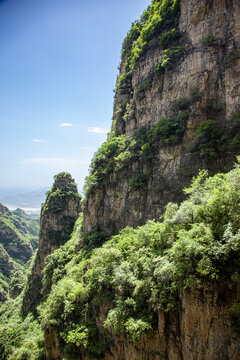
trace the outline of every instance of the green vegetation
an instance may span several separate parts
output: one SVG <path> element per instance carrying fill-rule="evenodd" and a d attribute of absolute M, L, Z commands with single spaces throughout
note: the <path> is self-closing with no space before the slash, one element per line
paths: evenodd
<path fill-rule="evenodd" d="M 149 128 L 145 126 L 138 128 L 132 137 L 127 137 L 124 135 L 119 135 L 117 131 L 113 130 L 108 136 L 106 141 L 95 154 L 90 165 L 90 174 L 86 179 L 84 189 L 85 195 L 89 194 L 99 186 L 110 182 L 109 176 L 113 171 L 118 172 L 128 168 L 130 164 L 137 161 L 141 161 L 143 167 L 146 164 L 148 175 L 151 171 L 155 155 L 160 146 L 172 146 L 180 143 L 184 135 L 188 118 L 189 118 L 191 105 L 200 100 L 202 95 L 197 87 L 192 87 L 189 91 L 189 96 L 174 100 L 171 104 L 171 110 L 174 115 L 170 118 L 163 118 Z M 130 180 L 129 191 L 139 189 L 145 185 L 147 179 L 140 169 L 139 172 Z M 137 96 L 139 99 L 145 96 L 145 91 L 151 84 L 153 72 L 150 72 L 146 80 L 138 86 Z M 194 135 L 202 140 L 202 131 L 199 129 Z M 131 106 L 130 103 L 127 109 L 128 112 Z M 216 130 L 212 135 L 216 135 Z"/>
<path fill-rule="evenodd" d="M 74 238 L 62 248 L 48 257 L 45 273 L 53 284 L 50 294 L 40 309 L 43 327 L 51 325 L 56 329 L 65 355 L 72 354 L 77 355 L 80 346 L 97 355 L 103 354 L 105 347 L 104 334 L 109 329 L 117 334 L 125 334 L 131 342 L 136 342 L 147 330 L 156 326 L 156 312 L 159 308 L 166 312 L 177 310 L 179 305 L 178 290 L 220 282 L 229 281 L 238 282 L 240 277 L 239 267 L 240 253 L 240 230 L 239 221 L 240 211 L 239 207 L 240 197 L 240 164 L 236 164 L 235 168 L 227 174 L 220 174 L 207 178 L 207 171 L 201 171 L 198 177 L 194 178 L 190 187 L 184 190 L 188 197 L 181 205 L 169 203 L 162 221 L 149 221 L 138 229 L 126 228 L 96 249 L 80 246 L 80 251 L 74 252 L 73 243 L 81 240 L 80 232 L 75 233 Z M 96 326 L 96 314 L 104 310 L 106 318 L 103 327 Z M 96 238 L 97 234 L 92 232 L 91 236 Z M 233 309 L 236 313 L 237 305 L 233 305 Z"/>
<path fill-rule="evenodd" d="M 134 177 L 130 179 L 129 184 L 129 191 L 141 189 L 144 185 L 147 185 L 147 177 L 142 171 L 138 171 Z"/>
<path fill-rule="evenodd" d="M 0 291 L 0 302 L 5 300 L 10 296 L 15 297 L 20 293 L 24 286 L 26 279 L 26 271 L 28 266 L 28 262 L 36 249 L 38 244 L 38 240 L 39 224 L 40 220 L 38 216 L 31 218 L 20 209 L 17 209 L 11 213 L 5 206 L 5 210 L 0 215 Z"/>
<path fill-rule="evenodd" d="M 211 120 L 202 121 L 193 134 L 193 137 L 197 138 L 198 140 L 194 150 L 196 152 L 201 156 L 199 157 L 216 158 L 219 154 L 219 153 L 226 149 L 225 139 L 226 141 L 225 135 L 222 129 L 218 125 L 217 121 Z"/>
<path fill-rule="evenodd" d="M 163 59 L 159 65 L 155 74 L 160 74 L 159 68 L 161 67 L 161 73 L 166 69 L 171 70 L 181 57 L 182 57 L 186 50 L 185 46 L 181 43 L 183 36 L 182 32 L 177 28 L 180 14 L 180 0 L 154 0 L 141 17 L 140 20 L 134 22 L 131 28 L 123 42 L 122 47 L 122 54 L 121 75 L 117 78 L 116 89 L 128 93 L 130 98 L 132 97 L 131 90 L 131 81 L 133 72 L 141 59 L 151 47 L 160 47 L 162 50 Z M 151 86 L 153 76 L 138 86 L 137 98 L 140 99 L 144 96 L 144 91 Z"/>
<path fill-rule="evenodd" d="M 198 87 L 196 86 L 192 86 L 190 89 L 190 99 L 192 103 L 200 101 L 202 97 L 202 94 L 200 92 Z"/>
<path fill-rule="evenodd" d="M 197 153 L 200 157 L 205 158 L 209 160 L 222 156 L 224 152 L 228 152 L 235 151 L 239 150 L 240 146 L 240 128 L 238 120 L 239 120 L 239 114 L 234 114 L 232 117 L 232 125 L 227 128 L 220 126 L 217 120 L 213 120 L 209 119 L 202 122 L 200 124 L 196 129 L 192 136 L 195 140 L 195 144 L 190 145 L 191 151 Z"/>
<path fill-rule="evenodd" d="M 183 57 L 183 55 L 187 53 L 188 50 L 186 46 L 184 45 L 180 45 L 182 46 L 175 46 L 170 49 L 167 49 L 162 52 L 162 59 L 160 63 L 155 67 L 155 73 L 158 75 L 162 74 L 165 70 L 169 70 L 173 69 L 176 63 L 179 59 Z"/>
<path fill-rule="evenodd" d="M 132 137 L 127 137 L 123 135 L 117 135 L 114 131 L 110 133 L 107 140 L 98 151 L 95 155 L 90 166 L 90 174 L 86 179 L 84 190 L 86 195 L 91 193 L 96 188 L 106 182 L 109 182 L 109 175 L 114 169 L 118 171 L 128 167 L 133 161 L 142 160 L 151 169 L 152 161 L 159 146 L 174 145 L 180 142 L 183 136 L 185 130 L 186 122 L 189 116 L 189 112 L 180 110 L 177 116 L 169 119 L 164 118 L 160 120 L 149 129 L 145 127 L 138 128 Z M 135 188 L 130 184 L 129 189 Z M 146 181 L 142 181 L 137 184 L 143 183 Z"/>
<path fill-rule="evenodd" d="M 142 55 L 146 52 L 148 44 L 151 40 L 161 34 L 165 30 L 178 25 L 178 21 L 180 12 L 179 0 L 155 0 L 148 8 L 143 14 L 139 21 L 132 24 L 132 28 L 128 33 L 122 45 L 122 58 L 126 59 L 124 65 L 126 72 L 133 71 L 136 64 L 139 60 Z M 177 36 L 173 35 L 175 41 Z"/>
<path fill-rule="evenodd" d="M 76 185 L 70 174 L 65 172 L 63 172 L 56 175 L 54 177 L 55 180 L 52 189 L 47 192 L 47 198 L 45 203 L 42 209 L 43 214 L 45 214 L 49 211 L 52 213 L 58 213 L 63 211 L 67 205 L 68 201 L 69 198 L 73 197 L 77 197 L 81 198 L 80 194 L 78 194 Z"/>
<path fill-rule="evenodd" d="M 43 334 L 39 323 L 30 313 L 27 317 L 23 318 L 20 313 L 21 302 L 22 298 L 20 296 L 15 300 L 7 300 L 0 308 L 0 360 L 45 360 L 44 351 L 44 345 Z"/>
<path fill-rule="evenodd" d="M 180 30 L 174 28 L 166 32 L 159 36 L 158 40 L 159 44 L 160 47 L 164 49 L 168 48 L 170 45 L 174 45 L 174 46 L 178 45 L 179 40 L 182 38 L 183 34 Z"/>

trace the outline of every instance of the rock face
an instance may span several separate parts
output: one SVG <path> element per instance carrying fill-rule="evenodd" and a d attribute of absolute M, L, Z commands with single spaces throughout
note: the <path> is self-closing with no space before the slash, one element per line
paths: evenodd
<path fill-rule="evenodd" d="M 52 253 L 56 249 L 65 243 L 70 237 L 74 224 L 78 217 L 81 209 L 80 202 L 81 198 L 77 191 L 77 187 L 70 174 L 65 173 L 61 173 L 55 176 L 55 181 L 51 190 L 48 194 L 46 201 L 41 211 L 39 246 L 28 281 L 24 296 L 22 309 L 25 313 L 36 310 L 36 307 L 42 299 L 41 289 L 42 271 L 44 267 L 46 256 Z"/>
<path fill-rule="evenodd" d="M 141 157 L 130 162 L 120 172 L 115 165 L 104 183 L 100 183 L 87 197 L 84 213 L 84 231 L 88 231 L 97 224 L 101 230 L 112 234 L 127 226 L 136 226 L 145 223 L 146 219 L 157 219 L 161 215 L 166 204 L 170 201 L 178 202 L 184 199 L 182 189 L 201 168 L 207 168 L 211 174 L 221 171 L 227 171 L 231 168 L 236 156 L 239 152 L 240 100 L 240 5 L 238 0 L 181 0 L 178 28 L 182 33 L 182 55 L 169 67 L 164 67 L 164 61 L 173 48 L 170 44 L 168 51 L 151 40 L 145 53 L 136 64 L 132 73 L 124 85 L 118 84 L 115 97 L 113 121 L 113 129 L 131 139 L 141 127 L 150 129 L 162 119 L 175 119 L 179 127 L 182 120 L 187 122 L 180 140 L 156 142 L 154 156 L 149 167 L 149 161 L 143 161 Z M 120 77 L 126 73 L 126 59 L 124 55 L 120 68 Z M 144 181 L 134 188 L 129 185 L 139 178 L 139 173 Z"/>
<path fill-rule="evenodd" d="M 178 313 L 171 313 L 167 314 L 159 311 L 157 315 L 158 324 L 156 330 L 147 332 L 137 343 L 133 344 L 126 338 L 117 335 L 113 333 L 108 334 L 108 339 L 109 348 L 101 359 L 108 360 L 161 360 L 165 359 L 174 360 L 218 360 L 239 359 L 240 354 L 239 331 L 239 327 L 237 327 L 237 315 L 229 309 L 233 300 L 240 301 L 240 287 L 233 286 L 229 284 L 211 284 L 202 288 L 189 291 L 183 290 L 180 295 L 181 309 Z M 48 328 L 45 332 L 45 344 L 47 360 L 60 360 L 66 357 L 61 354 L 60 345 L 57 335 L 52 328 Z M 97 317 L 97 323 L 99 324 L 100 330 L 105 318 L 106 313 L 109 308 L 108 304 L 101 304 Z M 73 359 L 97 360 L 98 359 L 85 351 L 80 355 Z"/>

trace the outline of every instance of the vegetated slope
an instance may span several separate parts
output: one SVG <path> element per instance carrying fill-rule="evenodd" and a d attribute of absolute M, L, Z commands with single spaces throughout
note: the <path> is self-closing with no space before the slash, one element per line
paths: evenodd
<path fill-rule="evenodd" d="M 43 205 L 41 213 L 39 245 L 35 258 L 33 256 L 28 272 L 28 279 L 24 282 L 25 288 L 17 298 L 8 298 L 0 307 L 0 360 L 44 360 L 45 358 L 43 335 L 37 314 L 37 305 L 42 301 L 42 284 L 41 286 L 42 272 L 46 256 L 65 243 L 69 239 L 73 229 L 75 221 L 78 218 L 81 207 L 80 203 L 81 197 L 77 191 L 77 187 L 70 174 L 62 172 L 54 177 L 54 183 L 52 188 L 47 194 L 46 202 Z M 14 213 L 20 216 L 23 213 L 18 209 Z M 45 287 L 43 295 L 47 296 L 47 290 Z"/>
<path fill-rule="evenodd" d="M 22 292 L 16 299 L 8 298 L 0 307 L 0 360 L 45 360 L 44 343 L 43 335 L 39 321 L 33 317 L 31 313 L 26 316 L 22 316 L 21 312 Z"/>
<path fill-rule="evenodd" d="M 119 77 L 116 84 L 112 130 L 108 138 L 92 160 L 90 174 L 85 184 L 86 204 L 84 211 L 84 231 L 89 231 L 94 225 L 111 235 L 128 225 L 135 226 L 143 224 L 149 219 L 157 218 L 163 213 L 165 205 L 170 201 L 181 201 L 184 197 L 181 188 L 189 184 L 192 177 L 202 168 L 208 169 L 210 174 L 231 169 L 236 156 L 240 150 L 240 91 L 239 87 L 240 67 L 240 6 L 239 1 L 215 0 L 211 1 L 205 0 L 194 1 L 184 0 L 154 0 L 138 21 L 134 22 L 123 43 Z"/>
<path fill-rule="evenodd" d="M 207 171 L 202 171 L 192 182 L 191 186 L 184 191 L 188 199 L 180 204 L 168 203 L 162 221 L 149 221 L 144 225 L 135 229 L 127 227 L 100 246 L 103 234 L 92 232 L 86 235 L 87 241 L 81 239 L 81 218 L 77 222 L 72 239 L 51 255 L 47 257 L 44 272 L 44 286 L 53 288 L 40 311 L 45 332 L 47 359 L 116 359 L 133 360 L 182 359 L 193 360 L 238 359 L 240 352 L 239 332 L 240 326 L 239 268 L 240 254 L 240 167 L 238 163 L 232 171 L 207 178 Z"/>
<path fill-rule="evenodd" d="M 22 289 L 24 285 L 26 269 L 29 261 L 37 247 L 38 243 L 39 223 L 40 221 L 38 216 L 31 218 L 22 210 L 20 209 L 10 212 L 8 208 L 0 204 L 0 301 L 6 300 L 9 294 L 13 297 L 16 297 Z"/>

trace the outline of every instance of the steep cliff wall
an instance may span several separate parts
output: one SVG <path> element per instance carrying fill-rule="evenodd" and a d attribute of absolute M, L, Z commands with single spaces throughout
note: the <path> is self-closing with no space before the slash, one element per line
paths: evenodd
<path fill-rule="evenodd" d="M 92 171 L 86 186 L 87 196 L 84 212 L 84 232 L 88 231 L 95 225 L 111 234 L 128 225 L 135 226 L 142 224 L 148 219 L 159 218 L 168 201 L 180 201 L 184 197 L 182 189 L 201 168 L 207 168 L 212 173 L 229 170 L 239 150 L 240 128 L 240 5 L 238 0 L 182 0 L 180 1 L 166 1 L 167 6 L 172 11 L 165 11 L 161 1 L 156 1 L 138 22 L 134 24 L 123 44 L 122 59 L 115 97 L 112 132 L 92 163 Z M 157 11 L 162 19 L 156 20 Z"/>
<path fill-rule="evenodd" d="M 180 295 L 181 301 L 179 311 L 175 313 L 172 312 L 168 314 L 158 310 L 157 319 L 157 325 L 155 329 L 147 332 L 142 336 L 138 342 L 133 344 L 126 336 L 118 335 L 110 331 L 106 334 L 104 341 L 110 344 L 104 355 L 100 358 L 106 360 L 163 360 L 167 359 L 174 360 L 227 360 L 240 358 L 239 328 L 239 324 L 229 306 L 233 301 L 240 301 L 240 288 L 229 284 L 209 284 L 200 289 L 188 291 L 184 289 Z M 45 330 L 45 342 L 46 356 L 47 360 L 51 360 L 72 359 L 73 358 L 62 354 L 60 344 L 61 343 L 54 328 L 51 326 Z M 103 332 L 102 325 L 106 318 L 107 312 L 111 309 L 111 305 L 107 302 L 100 305 L 95 314 L 100 333 Z M 73 359 L 95 360 L 100 359 L 83 349 L 81 354 L 75 355 Z"/>
<path fill-rule="evenodd" d="M 41 211 L 39 245 L 34 261 L 25 291 L 22 308 L 25 313 L 36 310 L 36 307 L 40 302 L 42 298 L 41 290 L 42 286 L 41 282 L 42 278 L 42 271 L 44 267 L 46 256 L 50 254 L 62 245 L 69 239 L 73 229 L 74 224 L 78 217 L 81 209 L 80 202 L 81 198 L 77 191 L 77 187 L 70 174 L 65 173 L 61 173 L 55 176 L 55 181 L 51 190 L 48 194 L 46 201 Z"/>

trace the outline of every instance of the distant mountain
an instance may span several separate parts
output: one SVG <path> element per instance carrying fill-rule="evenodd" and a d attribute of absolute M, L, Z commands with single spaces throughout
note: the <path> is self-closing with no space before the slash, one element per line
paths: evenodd
<path fill-rule="evenodd" d="M 34 215 L 40 213 L 41 203 L 45 202 L 46 195 L 46 191 L 50 189 L 46 188 L 43 188 L 35 190 L 24 189 L 20 189 L 14 188 L 16 189 L 0 189 L 0 202 L 6 204 L 9 209 L 12 210 L 16 209 L 18 207 L 22 209 L 29 215 Z"/>
<path fill-rule="evenodd" d="M 36 249 L 38 245 L 38 239 L 40 219 L 39 215 L 33 218 L 29 217 L 22 209 L 18 208 L 12 212 L 4 205 L 0 204 L 0 301 L 6 300 L 8 296 L 16 297 L 21 290 L 24 284 L 24 276 L 26 272 L 27 264 Z"/>

